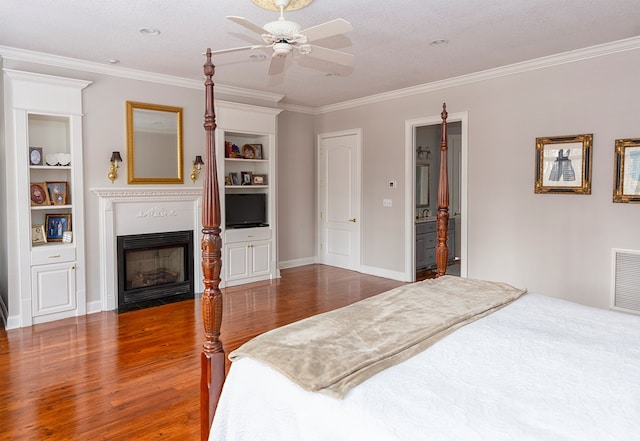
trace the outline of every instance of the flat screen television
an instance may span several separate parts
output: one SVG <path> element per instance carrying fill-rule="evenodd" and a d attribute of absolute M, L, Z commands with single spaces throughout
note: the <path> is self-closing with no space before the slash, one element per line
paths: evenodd
<path fill-rule="evenodd" d="M 245 193 L 241 194 L 237 193 L 230 193 L 225 195 L 225 224 L 227 228 L 245 228 L 261 226 L 267 226 L 266 194 L 262 193 Z"/>

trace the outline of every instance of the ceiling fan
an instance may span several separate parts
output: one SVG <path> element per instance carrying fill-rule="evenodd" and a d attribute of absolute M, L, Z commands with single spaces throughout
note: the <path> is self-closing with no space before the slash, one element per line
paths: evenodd
<path fill-rule="evenodd" d="M 348 53 L 310 44 L 311 42 L 351 31 L 353 26 L 347 21 L 340 18 L 301 30 L 301 25 L 285 19 L 284 12 L 291 0 L 273 0 L 274 5 L 279 9 L 280 13 L 279 19 L 260 26 L 253 23 L 245 18 L 236 16 L 228 16 L 227 19 L 246 28 L 247 29 L 260 35 L 264 44 L 253 45 L 213 51 L 212 54 L 220 54 L 245 50 L 272 48 L 272 56 L 268 74 L 275 75 L 283 72 L 287 56 L 295 50 L 300 54 L 335 63 L 350 66 L 353 62 L 353 55 Z"/>

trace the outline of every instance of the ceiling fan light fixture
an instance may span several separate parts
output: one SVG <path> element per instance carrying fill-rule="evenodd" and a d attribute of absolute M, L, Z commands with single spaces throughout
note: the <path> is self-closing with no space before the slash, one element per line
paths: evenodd
<path fill-rule="evenodd" d="M 304 8 L 305 7 L 312 3 L 313 0 L 251 0 L 257 6 L 267 10 L 279 12 L 280 10 L 280 5 L 284 5 L 284 11 L 292 11 Z"/>
<path fill-rule="evenodd" d="M 274 53 L 273 56 L 276 57 L 285 57 L 291 52 L 292 48 L 291 44 L 284 42 L 274 43 L 273 48 Z"/>

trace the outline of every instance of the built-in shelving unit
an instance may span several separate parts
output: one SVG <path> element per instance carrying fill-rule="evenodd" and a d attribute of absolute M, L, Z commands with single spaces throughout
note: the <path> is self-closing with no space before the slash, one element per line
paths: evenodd
<path fill-rule="evenodd" d="M 5 69 L 5 79 L 10 91 L 10 99 L 7 104 L 12 124 L 8 125 L 7 149 L 13 153 L 7 157 L 15 163 L 16 176 L 8 176 L 9 187 L 15 187 L 16 198 L 8 200 L 8 209 L 18 213 L 15 238 L 9 239 L 9 255 L 16 255 L 19 268 L 11 282 L 18 287 L 20 327 L 86 313 L 84 246 L 84 220 L 82 154 L 82 90 L 91 82 Z M 9 304 L 10 316 L 16 308 Z"/>
<path fill-rule="evenodd" d="M 221 188 L 222 223 L 224 248 L 222 286 L 229 286 L 278 277 L 276 224 L 277 220 L 276 199 L 276 117 L 281 110 L 276 109 L 218 101 L 216 110 L 218 125 L 217 130 L 218 164 L 224 164 L 219 170 L 219 181 L 226 183 Z M 227 212 L 226 195 L 248 195 L 255 194 L 264 196 L 264 218 L 260 223 L 243 225 L 231 225 Z"/>

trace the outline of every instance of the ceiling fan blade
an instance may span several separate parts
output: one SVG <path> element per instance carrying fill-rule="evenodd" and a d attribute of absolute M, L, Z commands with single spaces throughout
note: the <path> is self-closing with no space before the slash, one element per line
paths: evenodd
<path fill-rule="evenodd" d="M 309 42 L 352 31 L 353 29 L 351 23 L 343 19 L 339 18 L 334 20 L 317 25 L 300 31 L 299 33 L 306 36 Z"/>
<path fill-rule="evenodd" d="M 246 28 L 247 29 L 256 33 L 260 35 L 268 33 L 264 28 L 253 23 L 245 18 L 236 16 L 227 16 L 226 18 L 231 21 Z"/>
<path fill-rule="evenodd" d="M 286 59 L 288 57 L 272 57 L 271 60 L 268 72 L 269 75 L 277 75 L 283 72 L 284 70 Z"/>
<path fill-rule="evenodd" d="M 216 55 L 221 54 L 246 50 L 260 49 L 263 48 L 268 47 L 270 46 L 258 45 L 254 45 L 252 46 L 247 46 L 231 48 L 212 51 L 212 55 Z"/>
<path fill-rule="evenodd" d="M 344 52 L 326 48 L 321 46 L 307 45 L 310 46 L 310 52 L 306 53 L 309 56 L 326 61 L 332 62 L 348 66 L 351 66 L 353 63 L 354 55 Z"/>

